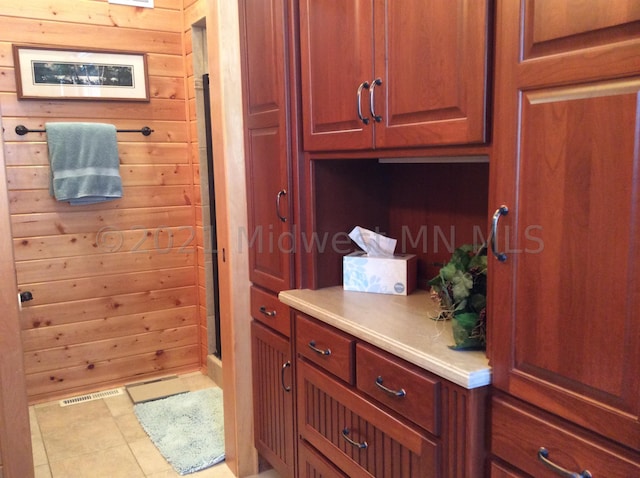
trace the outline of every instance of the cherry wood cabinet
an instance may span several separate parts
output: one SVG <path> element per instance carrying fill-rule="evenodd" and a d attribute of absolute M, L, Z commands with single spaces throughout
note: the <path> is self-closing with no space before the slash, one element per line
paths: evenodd
<path fill-rule="evenodd" d="M 239 246 L 248 249 L 250 266 L 250 280 L 255 284 L 276 292 L 290 288 L 292 284 L 293 259 L 291 238 L 292 220 L 291 160 L 289 140 L 287 80 L 288 76 L 286 23 L 287 17 L 287 6 L 285 0 L 240 0 L 241 38 L 245 139 L 245 159 L 248 211 L 248 231 L 238 231 Z"/>
<path fill-rule="evenodd" d="M 296 355 L 295 363 L 297 380 L 296 393 L 298 441 L 298 476 L 343 476 L 335 472 L 336 468 L 348 476 L 395 477 L 473 477 L 484 467 L 486 448 L 484 430 L 486 387 L 470 390 L 460 387 L 348 334 L 294 310 Z"/>
<path fill-rule="evenodd" d="M 496 210 L 495 250 L 505 255 L 489 264 L 490 352 L 494 387 L 565 420 L 555 423 L 554 432 L 571 423 L 629 449 L 640 452 L 640 321 L 636 320 L 640 304 L 640 185 L 638 181 L 640 137 L 640 4 L 630 0 L 584 2 L 576 0 L 561 2 L 498 0 L 497 5 L 496 59 L 495 140 L 491 171 L 490 202 Z M 605 470 L 599 476 L 615 476 L 603 463 L 600 469 L 597 455 L 577 457 L 578 440 L 569 434 L 565 443 L 552 453 L 561 463 Z M 491 450 L 507 461 L 519 466 L 518 448 L 533 437 L 533 418 L 510 431 L 513 445 Z M 492 435 L 501 430 L 494 406 Z M 523 466 L 533 476 L 546 476 Z M 503 443 L 493 436 L 494 446 Z"/>
<path fill-rule="evenodd" d="M 293 227 L 292 170 L 288 85 L 289 65 L 288 25 L 289 19 L 289 3 L 285 0 L 239 0 L 243 99 L 248 227 L 247 231 L 238 231 L 239 246 L 249 254 L 249 276 L 253 285 L 250 292 L 251 308 L 252 363 L 254 400 L 254 443 L 260 455 L 284 477 L 293 477 L 295 472 L 295 426 L 292 395 L 293 381 L 290 335 L 291 321 L 289 309 L 277 300 L 277 293 L 293 286 L 293 250 L 291 240 Z"/>
<path fill-rule="evenodd" d="M 295 440 L 292 389 L 293 377 L 291 371 L 291 347 L 288 339 L 279 335 L 254 320 L 252 326 L 252 370 L 256 378 L 253 382 L 254 402 L 254 429 L 255 443 L 259 453 L 278 471 L 285 476 L 294 476 L 294 438 Z"/>
<path fill-rule="evenodd" d="M 351 150 L 479 143 L 486 141 L 486 101 L 489 10 L 487 0 L 404 0 L 400 2 L 385 0 L 300 0 L 300 38 L 304 149 L 310 151 Z"/>

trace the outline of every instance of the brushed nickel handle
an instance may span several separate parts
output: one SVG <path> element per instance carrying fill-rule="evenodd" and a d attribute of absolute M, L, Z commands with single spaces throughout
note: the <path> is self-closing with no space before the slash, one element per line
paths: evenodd
<path fill-rule="evenodd" d="M 285 372 L 287 368 L 291 367 L 291 363 L 292 362 L 288 361 L 282 365 L 281 372 L 281 385 L 283 390 L 288 393 L 291 392 L 291 386 L 286 386 L 284 382 L 284 378 Z"/>
<path fill-rule="evenodd" d="M 383 385 L 383 380 L 382 376 L 378 376 L 376 379 L 375 384 L 376 386 L 388 394 L 399 398 L 407 396 L 406 395 L 406 391 L 402 388 L 399 390 L 393 390 Z"/>
<path fill-rule="evenodd" d="M 282 222 L 286 222 L 287 220 L 286 216 L 283 216 L 280 211 L 280 204 L 282 196 L 286 196 L 287 192 L 286 189 L 282 189 L 277 193 L 276 204 L 276 213 L 278 217 Z"/>
<path fill-rule="evenodd" d="M 361 449 L 365 449 L 368 447 L 368 443 L 366 441 L 360 442 L 355 441 L 351 439 L 348 435 L 349 435 L 350 431 L 347 427 L 342 430 L 342 437 L 349 443 L 353 446 Z"/>
<path fill-rule="evenodd" d="M 371 119 L 363 117 L 362 112 L 361 104 L 362 90 L 365 89 L 369 89 L 370 87 L 369 83 L 366 81 L 359 85 L 357 92 L 357 113 L 358 117 L 363 124 L 368 125 Z"/>
<path fill-rule="evenodd" d="M 592 478 L 592 474 L 588 470 L 584 470 L 579 473 L 569 471 L 554 463 L 548 459 L 549 455 L 549 451 L 545 447 L 540 447 L 537 454 L 538 458 L 546 467 L 554 472 L 558 475 L 567 478 Z"/>
<path fill-rule="evenodd" d="M 498 252 L 496 244 L 497 244 L 497 232 L 498 222 L 501 216 L 507 215 L 509 211 L 508 207 L 505 205 L 501 205 L 495 212 L 492 219 L 491 237 L 490 238 L 491 242 L 491 246 L 492 252 L 498 261 L 503 262 L 507 261 L 507 255 L 503 252 Z"/>
<path fill-rule="evenodd" d="M 259 311 L 264 315 L 267 317 L 275 317 L 277 314 L 278 313 L 274 310 L 269 310 L 264 306 L 260 306 Z"/>
<path fill-rule="evenodd" d="M 376 86 L 378 86 L 382 85 L 382 81 L 381 78 L 376 78 L 372 83 L 371 87 L 370 88 L 370 111 L 373 118 L 376 122 L 381 122 L 383 118 L 375 113 L 374 96 L 374 91 Z"/>
<path fill-rule="evenodd" d="M 316 347 L 316 342 L 313 340 L 308 343 L 309 348 L 321 355 L 327 356 L 331 355 L 331 350 L 328 348 L 323 350 Z"/>

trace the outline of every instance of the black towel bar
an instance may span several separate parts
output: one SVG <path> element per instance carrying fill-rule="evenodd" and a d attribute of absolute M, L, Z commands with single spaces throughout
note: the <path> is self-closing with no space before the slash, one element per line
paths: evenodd
<path fill-rule="evenodd" d="M 145 126 L 140 129 L 120 129 L 116 130 L 117 132 L 134 133 L 140 133 L 145 136 L 149 136 L 154 130 L 146 126 Z M 19 135 L 24 135 L 28 133 L 36 132 L 41 133 L 47 131 L 44 129 L 31 130 L 22 125 L 17 125 L 15 128 L 15 132 Z"/>

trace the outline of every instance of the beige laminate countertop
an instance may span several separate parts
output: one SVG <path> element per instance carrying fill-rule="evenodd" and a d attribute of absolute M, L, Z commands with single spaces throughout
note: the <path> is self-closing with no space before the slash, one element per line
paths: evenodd
<path fill-rule="evenodd" d="M 279 295 L 280 301 L 319 320 L 365 341 L 463 387 L 469 389 L 488 385 L 491 381 L 491 371 L 484 351 L 457 351 L 449 348 L 453 341 L 450 322 L 435 321 L 428 318 L 436 309 L 427 291 L 419 290 L 407 296 L 403 296 L 345 291 L 339 286 L 315 290 L 301 289 L 282 291 Z"/>

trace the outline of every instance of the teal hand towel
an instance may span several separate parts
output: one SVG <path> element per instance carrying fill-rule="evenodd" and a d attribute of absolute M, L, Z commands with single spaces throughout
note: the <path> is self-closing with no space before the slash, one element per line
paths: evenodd
<path fill-rule="evenodd" d="M 69 201 L 71 205 L 94 204 L 122 197 L 122 183 L 119 170 L 119 160 L 115 125 L 99 123 L 75 123 L 55 122 L 45 124 L 51 169 L 51 193 L 58 201 Z"/>

